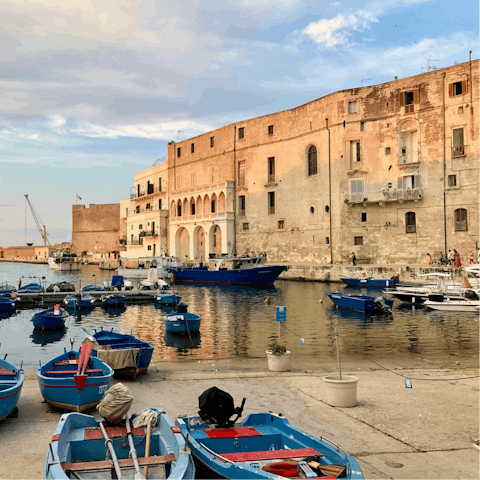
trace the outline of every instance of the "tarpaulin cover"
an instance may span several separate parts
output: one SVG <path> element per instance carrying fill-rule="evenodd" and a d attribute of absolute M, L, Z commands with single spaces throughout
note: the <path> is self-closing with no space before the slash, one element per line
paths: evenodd
<path fill-rule="evenodd" d="M 117 383 L 108 390 L 96 408 L 105 419 L 113 423 L 118 423 L 128 411 L 133 401 L 133 396 L 127 387 L 121 383 Z"/>

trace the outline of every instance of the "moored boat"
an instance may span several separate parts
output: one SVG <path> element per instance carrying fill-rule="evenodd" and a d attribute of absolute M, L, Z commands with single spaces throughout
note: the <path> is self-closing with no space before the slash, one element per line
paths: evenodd
<path fill-rule="evenodd" d="M 181 334 L 188 334 L 194 332 L 198 332 L 200 328 L 201 316 L 187 311 L 188 306 L 184 303 L 179 303 L 173 311 L 164 316 L 165 326 L 166 332 Z"/>
<path fill-rule="evenodd" d="M 72 272 L 81 270 L 81 259 L 75 253 L 71 253 L 69 247 L 65 247 L 57 250 L 51 254 L 48 258 L 48 264 L 51 269 L 59 271 L 67 271 Z"/>
<path fill-rule="evenodd" d="M 2 360 L 0 357 L 0 420 L 2 420 L 12 413 L 15 409 L 19 399 L 24 379 L 24 374 L 23 369 L 18 367 L 6 360 L 7 354 Z"/>
<path fill-rule="evenodd" d="M 125 295 L 124 295 L 117 293 L 108 293 L 110 294 L 102 295 L 101 298 L 102 306 L 115 308 L 113 307 L 123 307 L 125 304 Z"/>
<path fill-rule="evenodd" d="M 441 311 L 462 312 L 469 312 L 478 313 L 478 308 L 480 305 L 480 300 L 469 300 L 465 299 L 461 300 L 451 300 L 447 297 L 445 300 L 440 302 L 431 300 L 424 301 L 424 305 L 428 308 Z"/>
<path fill-rule="evenodd" d="M 132 431 L 134 447 L 141 471 L 148 465 L 148 476 L 135 476 L 134 464 L 129 443 L 125 441 L 127 430 L 123 425 L 103 427 L 118 460 L 118 468 L 123 478 L 147 478 L 180 480 L 195 478 L 195 469 L 192 456 L 186 447 L 184 438 L 177 430 L 172 421 L 162 408 L 149 407 L 148 409 L 131 416 L 133 426 Z M 62 414 L 46 456 L 44 468 L 44 479 L 97 478 L 116 478 L 114 461 L 109 458 L 108 444 L 105 440 L 101 425 L 92 416 L 78 413 Z M 147 424 L 143 417 L 153 418 L 150 438 L 148 437 Z"/>
<path fill-rule="evenodd" d="M 95 302 L 95 298 L 91 295 L 87 293 L 83 293 L 81 294 L 77 294 L 65 296 L 64 303 L 69 309 L 80 308 L 85 308 L 92 307 Z"/>
<path fill-rule="evenodd" d="M 172 283 L 198 283 L 217 284 L 266 285 L 273 284 L 278 277 L 287 267 L 283 265 L 266 265 L 266 257 L 251 257 L 223 256 L 221 257 L 214 257 L 209 260 L 209 266 L 204 265 L 202 262 L 196 267 L 178 267 L 168 268 L 171 278 Z"/>
<path fill-rule="evenodd" d="M 37 373 L 41 393 L 46 402 L 54 406 L 62 409 L 80 412 L 97 405 L 102 398 L 104 393 L 108 388 L 113 376 L 113 369 L 98 358 L 90 355 L 91 345 L 82 345 L 80 351 L 71 350 L 53 358 L 40 366 Z"/>
<path fill-rule="evenodd" d="M 281 477 L 296 478 L 327 478 L 364 479 L 363 474 L 357 460 L 331 441 L 320 436 L 316 437 L 291 425 L 286 418 L 269 412 L 251 413 L 242 421 L 238 423 L 231 421 L 219 422 L 218 417 L 212 418 L 205 409 L 200 408 L 200 416 L 178 417 L 176 421 L 191 450 L 198 470 L 204 469 L 202 478 L 255 479 L 277 479 Z M 237 418 L 242 414 L 243 402 L 241 407 L 233 410 L 230 416 L 237 414 Z M 215 409 L 215 415 L 224 413 L 221 406 Z M 229 403 L 224 401 L 223 406 Z"/>
<path fill-rule="evenodd" d="M 81 290 L 82 292 L 99 291 L 103 291 L 105 290 L 103 286 L 101 285 L 90 284 L 90 285 L 83 286 Z"/>
<path fill-rule="evenodd" d="M 181 296 L 176 292 L 170 289 L 170 287 L 164 280 L 158 280 L 159 291 L 155 296 L 156 302 L 160 305 L 171 306 L 175 306 L 180 302 Z"/>
<path fill-rule="evenodd" d="M 389 279 L 378 279 L 370 277 L 361 278 L 350 277 L 339 275 L 339 277 L 346 285 L 351 286 L 359 287 L 376 288 L 394 288 L 398 282 L 395 278 Z"/>
<path fill-rule="evenodd" d="M 58 305 L 50 308 L 36 313 L 33 315 L 32 320 L 34 327 L 40 329 L 54 329 L 63 327 L 65 324 L 65 320 L 68 315 L 68 313 Z"/>
<path fill-rule="evenodd" d="M 18 293 L 40 293 L 44 292 L 44 288 L 41 284 L 33 282 L 18 288 Z"/>
<path fill-rule="evenodd" d="M 113 368 L 116 374 L 127 375 L 135 379 L 138 374 L 147 373 L 148 367 L 151 361 L 154 348 L 150 343 L 140 340 L 132 335 L 122 334 L 111 331 L 107 331 L 103 329 L 92 335 L 87 333 L 87 337 L 83 343 L 91 343 L 93 346 L 92 355 L 97 357 Z"/>
<path fill-rule="evenodd" d="M 11 292 L 13 293 L 6 293 L 0 294 L 0 312 L 9 311 L 14 310 L 16 305 L 17 300 L 18 302 L 18 297 L 16 292 Z"/>
<path fill-rule="evenodd" d="M 148 271 L 152 268 L 156 269 L 157 278 L 163 279 L 168 278 L 169 274 L 167 270 L 170 267 L 182 266 L 182 264 L 178 258 L 173 256 L 159 255 L 153 257 L 141 257 L 137 259 L 132 259 L 122 258 L 120 262 L 124 266 L 120 266 L 117 270 L 117 273 L 127 278 L 146 279 L 148 275 Z M 126 264 L 131 265 L 131 269 L 126 267 Z"/>
<path fill-rule="evenodd" d="M 364 295 L 358 295 L 334 292 L 329 292 L 324 295 L 327 295 L 337 307 L 364 312 L 377 312 L 381 313 L 386 312 L 390 312 L 394 302 L 392 299 L 387 299 L 382 296 L 377 297 Z"/>

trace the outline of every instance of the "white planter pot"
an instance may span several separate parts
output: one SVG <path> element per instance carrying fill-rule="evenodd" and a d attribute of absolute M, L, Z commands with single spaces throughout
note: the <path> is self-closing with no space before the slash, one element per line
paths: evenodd
<path fill-rule="evenodd" d="M 273 354 L 271 350 L 267 350 L 266 352 L 268 360 L 268 367 L 270 371 L 280 372 L 289 370 L 290 358 L 290 354 L 291 352 L 287 350 L 285 353 L 278 355 Z"/>
<path fill-rule="evenodd" d="M 327 395 L 327 403 L 332 406 L 341 407 L 354 407 L 357 403 L 357 389 L 358 377 L 347 375 L 342 375 L 342 381 L 339 375 L 324 376 L 323 379 L 326 383 Z"/>

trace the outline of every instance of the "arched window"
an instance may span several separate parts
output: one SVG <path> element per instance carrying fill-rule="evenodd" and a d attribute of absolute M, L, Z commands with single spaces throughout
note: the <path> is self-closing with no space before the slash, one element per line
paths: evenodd
<path fill-rule="evenodd" d="M 181 217 L 182 215 L 182 204 L 181 200 L 178 201 L 177 210 L 177 217 Z"/>
<path fill-rule="evenodd" d="M 317 174 L 317 150 L 315 146 L 311 146 L 308 150 L 308 176 L 315 175 Z"/>
<path fill-rule="evenodd" d="M 195 206 L 195 199 L 192 197 L 190 201 L 190 215 L 195 215 L 196 211 Z"/>
<path fill-rule="evenodd" d="M 405 217 L 406 233 L 416 233 L 416 214 L 413 212 L 406 212 Z"/>
<path fill-rule="evenodd" d="M 468 229 L 467 218 L 467 210 L 462 208 L 461 208 L 454 210 L 454 230 L 457 231 L 467 231 Z"/>

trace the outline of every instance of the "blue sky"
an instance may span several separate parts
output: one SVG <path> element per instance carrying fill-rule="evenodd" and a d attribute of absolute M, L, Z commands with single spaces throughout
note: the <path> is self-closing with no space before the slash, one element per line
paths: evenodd
<path fill-rule="evenodd" d="M 444 0 L 403 0 L 324 2 L 309 0 L 201 0 L 172 2 L 151 0 L 0 0 L 0 204 L 0 245 L 25 245 L 25 241 L 43 244 L 29 210 L 26 215 L 24 194 L 28 195 L 48 231 L 51 243 L 71 240 L 71 208 L 79 194 L 84 204 L 116 203 L 129 195 L 134 173 L 151 166 L 156 158 L 166 156 L 168 140 L 185 139 L 233 122 L 295 107 L 338 90 L 380 83 L 421 73 L 431 64 L 441 68 L 467 61 L 470 49 L 474 60 L 478 58 L 478 1 L 468 0 L 460 5 Z"/>

